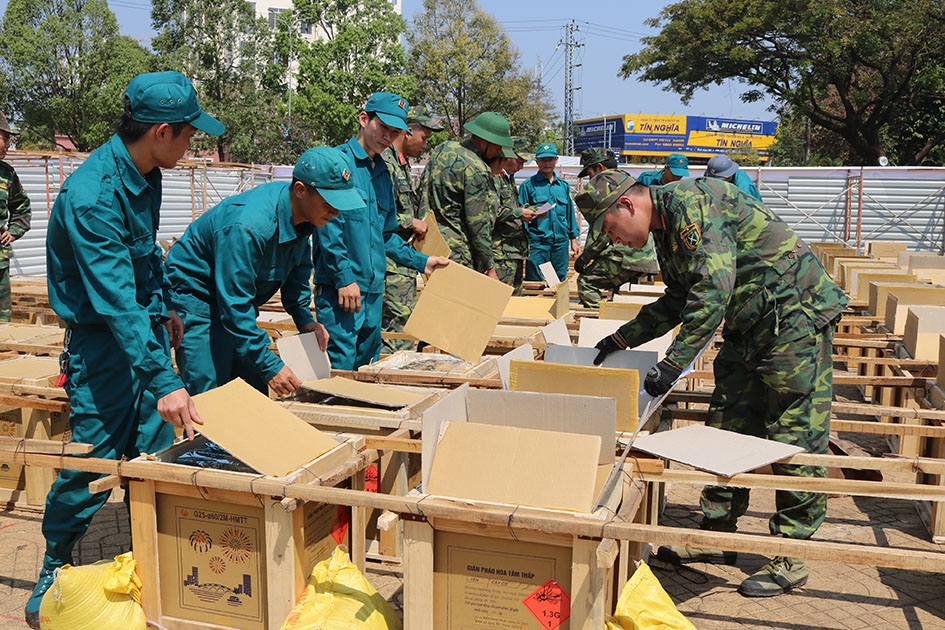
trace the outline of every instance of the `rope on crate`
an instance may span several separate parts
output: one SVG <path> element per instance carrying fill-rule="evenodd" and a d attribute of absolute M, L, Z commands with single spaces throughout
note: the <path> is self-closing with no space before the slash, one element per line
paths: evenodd
<path fill-rule="evenodd" d="M 265 508 L 265 504 L 263 500 L 259 494 L 255 491 L 253 485 L 255 481 L 266 476 L 260 473 L 259 475 L 251 479 L 250 480 L 250 491 L 257 500 L 262 508 Z M 283 499 L 285 497 L 283 489 Z"/>
<path fill-rule="evenodd" d="M 512 528 L 512 524 L 515 512 L 519 509 L 519 505 L 517 504 L 509 515 L 507 522 L 507 527 L 510 535 L 515 542 L 519 542 L 519 540 L 515 534 Z"/>
<path fill-rule="evenodd" d="M 201 469 L 197 469 L 192 472 L 191 477 L 191 481 L 194 488 L 197 489 L 198 493 L 204 501 L 208 501 L 209 499 L 208 495 L 204 491 L 202 487 L 197 484 L 196 478 L 197 474 L 201 471 Z"/>

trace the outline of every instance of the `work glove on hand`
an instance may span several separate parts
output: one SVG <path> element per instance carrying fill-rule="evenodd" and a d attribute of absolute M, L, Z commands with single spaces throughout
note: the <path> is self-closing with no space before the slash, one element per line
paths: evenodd
<path fill-rule="evenodd" d="M 647 372 L 644 382 L 644 390 L 652 396 L 657 397 L 662 395 L 671 389 L 673 385 L 680 376 L 682 369 L 675 366 L 664 359 L 656 364 Z"/>
<path fill-rule="evenodd" d="M 624 349 L 615 339 L 613 334 L 608 336 L 603 338 L 594 346 L 598 351 L 598 353 L 594 360 L 594 365 L 599 365 L 603 362 L 607 355 L 617 350 Z"/>

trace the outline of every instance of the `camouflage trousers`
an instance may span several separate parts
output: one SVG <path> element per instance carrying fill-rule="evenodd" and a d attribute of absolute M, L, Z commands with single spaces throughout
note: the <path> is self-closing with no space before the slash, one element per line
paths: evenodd
<path fill-rule="evenodd" d="M 525 267 L 525 259 L 505 259 L 495 258 L 494 263 L 498 278 L 502 282 L 513 287 L 513 295 L 522 295 Z"/>
<path fill-rule="evenodd" d="M 12 313 L 12 304 L 10 278 L 8 265 L 0 267 L 0 322 L 7 322 L 11 321 Z"/>
<path fill-rule="evenodd" d="M 645 273 L 639 271 L 622 267 L 619 260 L 597 260 L 590 269 L 579 275 L 577 281 L 579 299 L 586 308 L 599 308 L 600 302 L 603 296 L 603 291 L 615 291 L 625 283 L 634 283 Z"/>
<path fill-rule="evenodd" d="M 832 326 L 825 330 L 815 330 L 807 317 L 799 312 L 788 321 L 776 322 L 772 340 L 766 343 L 764 333 L 726 335 L 722 348 L 714 363 L 715 384 L 706 425 L 802 447 L 807 453 L 824 454 L 828 449 L 832 395 Z M 776 491 L 776 513 L 770 518 L 769 527 L 772 534 L 798 539 L 810 538 L 823 521 L 826 513 L 827 495 L 822 493 Z M 704 516 L 702 528 L 723 531 L 735 531 L 737 519 L 748 510 L 749 489 L 714 486 L 704 488 L 700 502 Z M 775 474 L 803 477 L 826 477 L 826 467 L 771 464 Z"/>
<path fill-rule="evenodd" d="M 386 275 L 383 299 L 382 320 L 382 332 L 402 332 L 405 325 L 416 304 L 418 297 L 416 287 L 416 272 L 398 265 L 393 272 L 389 264 Z M 401 350 L 416 350 L 416 342 L 410 340 L 394 339 L 383 339 L 381 351 L 385 353 L 391 353 Z"/>

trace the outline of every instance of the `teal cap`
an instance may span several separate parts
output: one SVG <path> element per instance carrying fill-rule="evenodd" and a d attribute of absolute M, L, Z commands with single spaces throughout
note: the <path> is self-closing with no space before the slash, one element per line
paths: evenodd
<path fill-rule="evenodd" d="M 137 122 L 152 124 L 185 122 L 200 130 L 212 135 L 218 136 L 224 133 L 225 127 L 220 121 L 203 111 L 198 103 L 197 94 L 190 80 L 179 72 L 173 71 L 140 74 L 131 80 L 124 94 L 129 98 L 130 117 Z"/>
<path fill-rule="evenodd" d="M 410 132 L 406 121 L 409 108 L 409 103 L 403 98 L 396 94 L 385 92 L 375 92 L 368 100 L 363 111 L 370 113 L 375 113 L 385 125 Z"/>
<path fill-rule="evenodd" d="M 359 192 L 355 189 L 352 174 L 352 165 L 347 155 L 337 149 L 325 146 L 311 148 L 304 152 L 297 162 L 293 170 L 293 177 L 318 191 L 330 206 L 340 211 L 354 210 L 365 206 L 364 200 Z"/>
<path fill-rule="evenodd" d="M 672 174 L 681 177 L 689 177 L 688 159 L 685 155 L 678 153 L 672 153 L 667 157 L 666 166 Z"/>
<path fill-rule="evenodd" d="M 539 145 L 536 150 L 535 154 L 535 158 L 537 159 L 554 157 L 558 157 L 557 147 L 552 143 L 547 143 L 547 142 Z"/>

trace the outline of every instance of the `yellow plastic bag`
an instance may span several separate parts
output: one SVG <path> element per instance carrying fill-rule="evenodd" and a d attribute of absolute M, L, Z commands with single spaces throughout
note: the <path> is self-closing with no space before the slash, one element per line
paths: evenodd
<path fill-rule="evenodd" d="M 147 624 L 144 612 L 139 603 L 141 583 L 134 571 L 135 565 L 133 554 L 129 552 L 115 557 L 114 561 L 104 561 L 90 565 L 75 567 L 67 564 L 56 571 L 54 582 L 43 598 L 40 607 L 40 622 L 42 630 L 102 630 L 108 628 L 121 628 L 125 630 L 145 630 Z"/>
<path fill-rule="evenodd" d="M 306 588 L 280 630 L 311 630 L 317 628 L 321 630 L 402 630 L 402 622 L 392 608 L 375 590 L 352 562 L 344 547 L 335 547 L 332 557 L 317 564 L 314 568 Z"/>
<path fill-rule="evenodd" d="M 606 623 L 606 630 L 696 630 L 694 625 L 681 614 L 650 569 L 645 563 L 641 562 L 625 586 L 620 595 L 614 617 Z"/>

